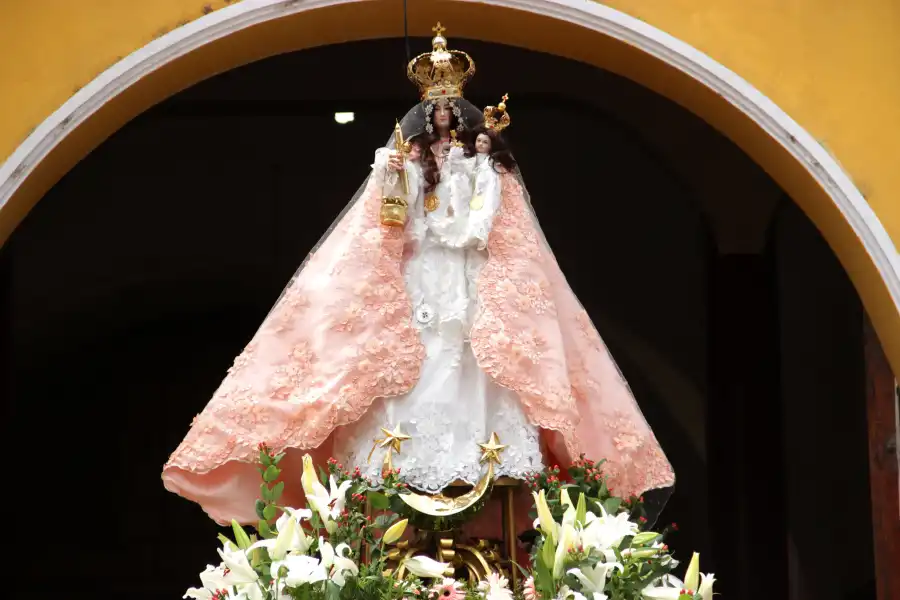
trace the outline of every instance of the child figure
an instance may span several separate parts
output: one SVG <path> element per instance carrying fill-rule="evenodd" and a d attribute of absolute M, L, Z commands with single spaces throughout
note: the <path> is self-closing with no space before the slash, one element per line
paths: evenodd
<path fill-rule="evenodd" d="M 474 139 L 470 152 L 474 151 L 475 161 L 472 194 L 469 204 L 469 229 L 477 240 L 477 249 L 482 251 L 486 248 L 488 236 L 494 216 L 500 204 L 501 196 L 500 174 L 514 172 L 517 165 L 500 132 L 486 125 L 481 125 L 473 131 Z"/>

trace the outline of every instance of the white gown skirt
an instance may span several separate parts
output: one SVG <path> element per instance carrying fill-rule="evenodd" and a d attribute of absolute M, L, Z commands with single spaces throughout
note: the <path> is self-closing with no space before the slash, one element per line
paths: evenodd
<path fill-rule="evenodd" d="M 473 268 L 473 262 L 483 262 L 470 250 L 445 248 L 426 239 L 422 250 L 407 266 L 407 288 L 413 304 L 414 321 L 420 328 L 420 338 L 426 350 L 419 381 L 410 393 L 395 398 L 377 399 L 362 419 L 335 432 L 335 456 L 347 467 L 357 467 L 374 482 L 381 482 L 380 470 L 385 450 L 378 448 L 367 463 L 374 440 L 384 437 L 381 428 L 393 429 L 398 426 L 412 438 L 402 443 L 401 453 L 393 455 L 393 463 L 408 484 L 423 492 L 436 493 L 458 479 L 474 485 L 487 467 L 481 464 L 479 443 L 485 443 L 494 431 L 506 448 L 501 454 L 502 463 L 495 473 L 520 479 L 544 467 L 538 429 L 528 422 L 517 395 L 493 382 L 478 366 L 468 341 L 470 306 L 474 288 L 471 284 L 480 268 Z M 421 319 L 421 307 L 428 305 L 431 319 Z"/>

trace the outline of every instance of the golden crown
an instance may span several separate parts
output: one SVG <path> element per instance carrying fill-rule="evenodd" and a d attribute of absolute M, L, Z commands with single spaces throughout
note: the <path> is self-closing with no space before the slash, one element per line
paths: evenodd
<path fill-rule="evenodd" d="M 509 126 L 511 119 L 506 104 L 509 98 L 508 94 L 504 94 L 501 101 L 496 107 L 492 106 L 486 106 L 483 112 L 485 127 L 492 130 L 499 132 Z"/>
<path fill-rule="evenodd" d="M 447 49 L 447 40 L 443 34 L 446 29 L 439 23 L 431 30 L 436 34 L 432 41 L 432 51 L 421 54 L 410 61 L 407 70 L 408 78 L 420 89 L 422 100 L 428 100 L 449 99 L 462 97 L 464 87 L 475 71 L 475 63 L 469 55 L 460 51 Z"/>

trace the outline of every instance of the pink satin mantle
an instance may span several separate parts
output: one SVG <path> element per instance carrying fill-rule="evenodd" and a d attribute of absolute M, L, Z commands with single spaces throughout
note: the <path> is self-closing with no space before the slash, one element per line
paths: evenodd
<path fill-rule="evenodd" d="M 231 368 L 206 408 L 194 419 L 190 431 L 165 465 L 162 476 L 166 489 L 199 503 L 216 522 L 255 522 L 254 505 L 260 481 L 255 465 L 260 442 L 289 453 L 284 462 L 285 504 L 301 505 L 299 453 L 310 450 L 322 462 L 330 452 L 330 433 L 362 416 L 375 399 L 405 394 L 416 384 L 424 352 L 415 330 L 402 276 L 404 232 L 379 225 L 380 193 L 371 180 L 368 188 L 313 256 Z M 538 231 L 520 185 L 512 175 L 502 175 L 502 203 L 495 218 L 488 245 L 490 256 L 477 283 L 482 309 L 471 331 L 472 348 L 481 367 L 499 384 L 516 391 L 531 422 L 543 429 L 551 450 L 563 462 L 583 454 L 592 459 L 607 458 L 605 469 L 617 494 L 629 495 L 674 484 L 674 473 L 596 330 L 583 310 Z"/>

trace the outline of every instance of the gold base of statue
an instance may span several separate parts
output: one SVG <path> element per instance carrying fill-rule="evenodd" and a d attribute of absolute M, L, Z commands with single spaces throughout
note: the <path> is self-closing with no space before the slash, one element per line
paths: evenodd
<path fill-rule="evenodd" d="M 502 556 L 502 552 L 497 543 L 484 539 L 464 540 L 451 532 L 429 532 L 414 543 L 401 542 L 387 554 L 388 573 L 393 572 L 401 578 L 407 574 L 402 561 L 415 556 L 428 556 L 449 566 L 443 576 L 477 583 L 484 579 L 491 573 L 498 573 L 511 580 L 516 567 Z"/>
<path fill-rule="evenodd" d="M 502 501 L 502 541 L 465 538 L 458 526 L 451 530 L 440 530 L 442 520 L 435 520 L 437 527 L 432 529 L 420 528 L 412 541 L 398 543 L 387 555 L 387 568 L 401 577 L 405 574 L 404 561 L 414 556 L 424 555 L 450 565 L 444 576 L 467 579 L 475 584 L 493 572 L 503 575 L 515 586 L 517 581 L 517 542 L 514 494 L 522 482 L 508 477 L 494 478 L 494 464 L 500 465 L 500 453 L 505 449 L 494 432 L 488 442 L 479 445 L 482 452 L 482 463 L 487 463 L 487 471 L 474 487 L 462 480 L 453 482 L 442 493 L 432 496 L 416 493 L 402 494 L 401 498 L 410 509 L 425 516 L 440 519 L 459 514 L 468 509 L 478 509 L 484 501 L 499 493 Z M 391 454 L 400 451 L 400 443 L 410 438 L 397 428 L 393 431 L 383 427 L 384 437 L 374 441 L 373 450 L 379 446 L 387 449 L 383 462 L 383 469 L 393 469 Z"/>

